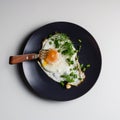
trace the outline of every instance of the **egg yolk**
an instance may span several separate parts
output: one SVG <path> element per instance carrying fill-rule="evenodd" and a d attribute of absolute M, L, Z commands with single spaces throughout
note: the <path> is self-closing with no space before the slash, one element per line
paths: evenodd
<path fill-rule="evenodd" d="M 58 59 L 58 54 L 57 50 L 53 49 L 50 49 L 47 54 L 46 58 L 44 60 L 49 64 L 51 64 L 57 61 Z"/>

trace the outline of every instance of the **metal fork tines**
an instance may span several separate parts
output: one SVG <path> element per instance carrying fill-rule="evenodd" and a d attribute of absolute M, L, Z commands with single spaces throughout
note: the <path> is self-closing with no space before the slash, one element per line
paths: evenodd
<path fill-rule="evenodd" d="M 39 53 L 39 59 L 42 59 L 46 58 L 48 51 L 49 50 L 40 50 Z"/>

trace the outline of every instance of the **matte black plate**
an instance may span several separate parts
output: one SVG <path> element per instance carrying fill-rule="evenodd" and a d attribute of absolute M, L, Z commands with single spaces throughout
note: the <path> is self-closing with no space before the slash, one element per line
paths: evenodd
<path fill-rule="evenodd" d="M 100 50 L 95 40 L 90 33 L 81 27 L 75 24 L 67 22 L 56 22 L 48 24 L 44 26 L 43 26 L 34 32 L 29 39 L 24 49 L 23 54 L 28 53 L 34 53 L 34 52 L 38 53 L 41 48 L 42 41 L 50 35 L 48 34 L 54 34 L 55 32 L 59 32 L 66 33 L 70 38 L 74 44 L 76 48 L 77 48 L 79 44 L 78 39 L 81 39 L 82 41 L 82 48 L 79 54 L 79 59 L 80 63 L 87 64 L 91 64 L 91 66 L 86 72 L 86 78 L 84 82 L 80 85 L 77 87 L 72 87 L 72 88 L 68 90 L 64 88 L 63 88 L 56 82 L 55 82 L 45 74 L 36 61 L 23 62 L 22 66 L 23 68 L 23 70 L 26 80 L 35 93 L 40 97 L 52 100 L 63 101 L 71 100 L 79 97 L 83 95 L 90 90 L 97 80 L 98 77 L 101 69 L 101 55 Z"/>

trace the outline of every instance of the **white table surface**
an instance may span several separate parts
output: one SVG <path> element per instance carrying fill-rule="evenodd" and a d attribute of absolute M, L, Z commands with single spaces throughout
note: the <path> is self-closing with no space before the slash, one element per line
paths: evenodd
<path fill-rule="evenodd" d="M 120 69 L 120 7 L 120 0 L 0 0 L 0 59 L 0 120 L 71 120 L 75 119 L 88 120 L 120 120 Z M 67 102 L 63 102 L 47 101 L 33 95 L 26 87 L 21 81 L 16 68 L 16 65 L 9 65 L 9 55 L 15 55 L 19 50 L 20 45 L 23 41 L 26 36 L 33 31 L 38 28 L 50 22 L 54 22 L 56 21 L 67 21 L 75 23 L 83 27 L 89 31 L 93 35 L 100 47 L 102 55 L 102 70 L 98 80 L 94 87 L 85 95 L 77 99 Z"/>

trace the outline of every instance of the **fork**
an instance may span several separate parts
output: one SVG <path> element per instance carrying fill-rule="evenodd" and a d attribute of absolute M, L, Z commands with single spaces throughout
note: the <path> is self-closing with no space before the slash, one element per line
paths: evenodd
<path fill-rule="evenodd" d="M 25 61 L 29 61 L 38 59 L 42 59 L 46 58 L 48 51 L 49 50 L 43 50 L 43 49 L 39 51 L 39 54 L 34 53 L 28 54 L 18 55 L 14 56 L 10 56 L 9 60 L 9 64 L 17 64 Z"/>

